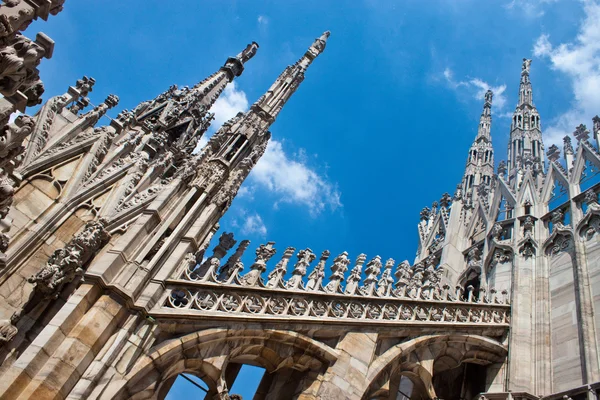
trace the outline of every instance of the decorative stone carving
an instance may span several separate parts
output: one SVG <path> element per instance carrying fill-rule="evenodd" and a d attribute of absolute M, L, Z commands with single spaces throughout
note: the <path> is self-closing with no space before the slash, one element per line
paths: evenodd
<path fill-rule="evenodd" d="M 278 262 L 273 270 L 269 273 L 268 278 L 267 287 L 275 287 L 284 288 L 285 286 L 283 279 L 287 271 L 287 266 L 291 257 L 294 255 L 295 249 L 294 247 L 288 247 L 284 252 L 282 259 Z"/>
<path fill-rule="evenodd" d="M 4 96 L 12 96 L 19 90 L 23 92 L 35 85 L 39 84 L 39 73 L 37 67 L 43 57 L 50 58 L 52 54 L 54 43 L 49 37 L 42 33 L 38 33 L 35 42 L 20 34 L 16 34 L 5 47 L 0 48 L 0 93 Z"/>
<path fill-rule="evenodd" d="M 406 292 L 406 288 L 409 286 L 412 279 L 413 271 L 408 261 L 404 259 L 398 266 L 396 270 L 395 275 L 397 280 L 396 285 L 396 295 L 403 296 Z"/>
<path fill-rule="evenodd" d="M 367 263 L 367 266 L 365 272 L 367 276 L 366 276 L 363 287 L 361 287 L 361 291 L 363 294 L 371 296 L 375 293 L 376 286 L 377 282 L 377 278 L 382 268 L 381 257 L 377 255 Z"/>
<path fill-rule="evenodd" d="M 40 271 L 28 278 L 28 282 L 34 284 L 30 296 L 21 309 L 16 312 L 11 319 L 10 323 L 13 327 L 8 326 L 5 321 L 0 327 L 0 332 L 8 332 L 8 337 L 14 330 L 15 322 L 39 304 L 48 304 L 48 300 L 56 299 L 65 285 L 69 283 L 78 276 L 82 276 L 87 263 L 95 254 L 101 248 L 109 241 L 110 235 L 105 228 L 107 224 L 105 220 L 101 220 L 88 222 L 80 233 L 76 234 L 68 244 L 63 248 L 55 250 L 48 260 L 46 264 Z"/>
<path fill-rule="evenodd" d="M 357 258 L 354 266 L 349 275 L 344 294 L 356 294 L 358 289 L 358 285 L 361 279 L 362 267 L 366 260 L 366 254 L 360 254 Z"/>
<path fill-rule="evenodd" d="M 220 265 L 220 261 L 237 242 L 234 238 L 233 233 L 229 233 L 223 232 L 219 238 L 219 242 L 213 250 L 213 255 L 206 260 L 194 273 L 195 276 L 205 279 L 216 280 L 216 274 Z"/>
<path fill-rule="evenodd" d="M 329 279 L 329 282 L 324 289 L 328 292 L 335 293 L 341 292 L 341 283 L 344 279 L 344 275 L 350 263 L 347 252 L 343 252 L 334 259 L 334 263 L 331 267 L 332 274 Z"/>
<path fill-rule="evenodd" d="M 238 246 L 235 252 L 220 269 L 219 272 L 218 280 L 223 281 L 229 281 L 231 277 L 237 276 L 237 275 L 244 267 L 241 258 L 243 254 L 251 242 L 248 240 L 242 240 Z"/>
<path fill-rule="evenodd" d="M 588 140 L 590 132 L 587 129 L 586 125 L 582 124 L 580 124 L 575 130 L 573 134 L 577 141 L 580 142 L 585 142 Z"/>
<path fill-rule="evenodd" d="M 65 0 L 54 0 L 38 3 L 33 1 L 11 0 L 3 0 L 4 4 L 0 10 L 0 38 L 5 40 L 20 31 L 24 31 L 31 23 L 31 22 L 39 17 L 47 20 L 48 14 L 55 15 L 62 11 Z"/>
<path fill-rule="evenodd" d="M 377 295 L 382 297 L 390 295 L 392 290 L 394 281 L 392 275 L 392 269 L 395 263 L 395 259 L 389 258 L 386 262 L 383 272 L 378 282 Z"/>
<path fill-rule="evenodd" d="M 251 271 L 244 275 L 241 280 L 242 284 L 250 286 L 254 286 L 258 284 L 261 280 L 261 275 L 266 269 L 266 264 L 269 259 L 273 257 L 276 252 L 276 248 L 273 248 L 274 242 L 268 242 L 266 245 L 262 244 L 256 251 L 256 258 L 254 264 L 250 267 Z"/>
<path fill-rule="evenodd" d="M 322 288 L 322 283 L 325 276 L 325 270 L 326 262 L 330 255 L 330 251 L 326 250 L 322 252 L 319 263 L 317 265 L 309 275 L 308 280 L 306 287 L 307 290 L 318 290 Z"/>
<path fill-rule="evenodd" d="M 302 288 L 302 280 L 306 273 L 309 266 L 311 262 L 315 260 L 316 256 L 311 249 L 307 248 L 298 252 L 297 257 L 298 257 L 298 261 L 295 266 L 290 279 L 287 283 L 286 287 L 291 289 L 295 289 Z"/>

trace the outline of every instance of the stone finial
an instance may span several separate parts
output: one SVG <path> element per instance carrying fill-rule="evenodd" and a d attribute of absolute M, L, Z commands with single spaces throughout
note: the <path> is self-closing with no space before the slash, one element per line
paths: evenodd
<path fill-rule="evenodd" d="M 235 272 L 239 273 L 243 268 L 243 263 L 241 262 L 241 258 L 243 254 L 251 242 L 248 240 L 242 240 L 238 246 L 234 254 L 230 256 L 226 263 L 220 268 L 219 273 L 218 279 L 221 281 L 227 281 L 237 273 Z"/>
<path fill-rule="evenodd" d="M 366 260 L 366 254 L 363 253 L 358 256 L 356 260 L 355 265 L 351 271 L 347 281 L 347 284 L 345 289 L 345 293 L 352 295 L 357 293 L 358 285 L 361 279 L 362 267 Z"/>
<path fill-rule="evenodd" d="M 593 122 L 593 127 L 594 137 L 597 138 L 600 132 L 600 118 L 597 114 L 596 116 L 594 116 L 592 120 Z"/>
<path fill-rule="evenodd" d="M 457 184 L 453 199 L 456 200 L 461 200 L 462 198 L 462 186 L 461 184 Z"/>
<path fill-rule="evenodd" d="M 505 161 L 503 160 L 499 162 L 498 169 L 498 174 L 500 177 L 504 177 L 506 175 L 507 171 L 507 165 Z"/>
<path fill-rule="evenodd" d="M 319 262 L 317 265 L 309 275 L 308 280 L 306 287 L 307 290 L 320 290 L 325 274 L 325 268 L 326 262 L 330 255 L 330 253 L 328 250 L 324 250 L 321 255 Z"/>
<path fill-rule="evenodd" d="M 267 242 L 267 244 L 261 244 L 259 248 L 255 251 L 256 257 L 255 261 L 251 267 L 251 271 L 242 277 L 241 282 L 246 285 L 253 286 L 257 285 L 261 279 L 261 275 L 266 269 L 266 263 L 273 257 L 277 250 L 273 247 L 276 242 Z"/>
<path fill-rule="evenodd" d="M 316 256 L 311 249 L 307 248 L 298 252 L 297 256 L 298 260 L 295 266 L 294 265 L 294 270 L 290 279 L 287 283 L 286 287 L 290 289 L 297 289 L 302 288 L 302 279 L 306 274 L 309 266 L 311 262 L 315 260 Z"/>
<path fill-rule="evenodd" d="M 371 296 L 375 293 L 375 287 L 377 282 L 377 278 L 382 269 L 381 256 L 377 255 L 367 263 L 367 268 L 365 269 L 366 277 L 364 281 L 364 284 L 361 290 L 363 294 Z"/>
<path fill-rule="evenodd" d="M 431 214 L 431 210 L 429 207 L 425 207 L 421 210 L 420 215 L 420 219 L 421 221 L 425 221 L 428 220 Z"/>
<path fill-rule="evenodd" d="M 273 270 L 269 273 L 268 278 L 267 287 L 279 287 L 283 288 L 285 286 L 283 280 L 284 277 L 287 272 L 287 266 L 291 257 L 294 255 L 295 249 L 294 247 L 288 247 L 284 252 L 282 259 L 278 262 Z"/>
<path fill-rule="evenodd" d="M 324 289 L 328 292 L 337 293 L 340 291 L 340 287 L 341 283 L 344 279 L 344 275 L 347 270 L 350 261 L 348 258 L 348 253 L 344 251 L 334 259 L 334 263 L 331 267 L 332 274 L 330 277 L 329 282 Z"/>
<path fill-rule="evenodd" d="M 449 193 L 444 193 L 441 198 L 439 202 L 440 207 L 444 208 L 448 208 L 450 206 L 452 199 L 452 198 Z"/>
<path fill-rule="evenodd" d="M 589 136 L 589 132 L 587 129 L 586 125 L 582 124 L 580 124 L 575 130 L 573 134 L 577 141 L 580 142 L 582 141 L 585 142 L 588 140 Z"/>
<path fill-rule="evenodd" d="M 574 154 L 574 150 L 572 146 L 571 139 L 569 136 L 565 136 L 563 139 L 564 146 L 564 150 L 565 154 Z"/>
<path fill-rule="evenodd" d="M 560 152 L 559 148 L 555 145 L 551 145 L 553 146 L 550 146 L 546 154 L 547 154 L 548 160 L 552 162 L 557 161 L 560 157 Z"/>
<path fill-rule="evenodd" d="M 392 269 L 395 263 L 395 259 L 389 258 L 386 262 L 383 272 L 378 282 L 377 295 L 380 296 L 389 296 L 391 292 L 393 284 Z"/>

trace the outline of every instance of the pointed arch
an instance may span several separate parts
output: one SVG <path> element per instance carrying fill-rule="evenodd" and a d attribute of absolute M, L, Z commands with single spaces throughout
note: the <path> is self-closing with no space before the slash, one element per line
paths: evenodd
<path fill-rule="evenodd" d="M 222 389 L 223 381 L 222 376 L 228 363 L 237 360 L 252 360 L 266 368 L 268 372 L 275 372 L 278 368 L 289 367 L 300 370 L 314 370 L 331 364 L 339 358 L 339 352 L 320 342 L 295 332 L 279 330 L 266 330 L 213 328 L 191 333 L 179 338 L 167 340 L 149 350 L 129 369 L 122 379 L 111 382 L 100 398 L 105 399 L 124 399 L 144 393 L 154 393 L 159 389 L 161 383 L 183 372 L 191 372 L 202 376 L 212 390 Z"/>

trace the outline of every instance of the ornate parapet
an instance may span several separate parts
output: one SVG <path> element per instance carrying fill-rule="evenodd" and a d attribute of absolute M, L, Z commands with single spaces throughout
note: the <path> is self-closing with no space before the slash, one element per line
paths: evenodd
<path fill-rule="evenodd" d="M 326 282 L 323 276 L 329 252 L 325 252 L 311 273 L 307 270 L 316 257 L 308 248 L 297 253 L 298 261 L 289 279 L 285 280 L 289 260 L 296 250 L 289 246 L 284 253 L 283 257 L 271 271 L 267 280 L 263 280 L 262 276 L 268 268 L 267 263 L 275 253 L 274 242 L 260 246 L 256 252 L 256 260 L 246 274 L 242 274 L 241 254 L 239 248 L 234 255 L 236 268 L 227 268 L 230 273 L 218 276 L 207 271 L 203 277 L 195 263 L 189 263 L 189 268 L 178 276 L 165 282 L 167 290 L 152 312 L 158 314 L 184 314 L 190 317 L 210 314 L 215 317 L 264 320 L 268 318 L 317 322 L 325 320 L 420 324 L 486 324 L 503 327 L 509 326 L 510 306 L 507 292 L 498 293 L 493 289 L 481 291 L 478 296 L 452 289 L 447 285 L 442 286 L 440 269 L 431 264 L 420 263 L 413 267 L 404 260 L 397 266 L 395 283 L 392 271 L 394 260 L 389 258 L 383 268 L 378 255 L 368 262 L 365 272 L 367 278 L 362 279 L 360 272 L 348 273 L 348 283 L 344 289 L 342 285 L 350 262 L 345 252 L 335 258 L 331 267 L 332 274 Z M 367 257 L 362 253 L 357 259 L 353 270 L 360 271 Z M 217 270 L 220 258 L 213 258 L 215 262 L 210 271 Z"/>
<path fill-rule="evenodd" d="M 153 313 L 176 311 L 178 315 L 185 314 L 190 317 L 210 314 L 214 317 L 266 320 L 270 317 L 275 319 L 282 318 L 289 320 L 321 322 L 325 320 L 340 321 L 361 321 L 412 324 L 429 323 L 446 325 L 465 324 L 484 324 L 508 326 L 510 318 L 510 306 L 499 295 L 494 302 L 486 302 L 472 297 L 468 300 L 458 300 L 449 292 L 440 300 L 433 299 L 433 295 L 420 292 L 417 296 L 403 295 L 396 293 L 386 296 L 371 295 L 367 296 L 330 293 L 293 289 L 254 287 L 233 284 L 209 282 L 191 282 L 183 280 L 168 280 L 164 300 L 157 305 Z"/>

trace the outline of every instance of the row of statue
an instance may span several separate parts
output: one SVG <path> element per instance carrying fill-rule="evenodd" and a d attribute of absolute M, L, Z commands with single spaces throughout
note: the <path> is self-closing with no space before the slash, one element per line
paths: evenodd
<path fill-rule="evenodd" d="M 406 297 L 445 300 L 463 299 L 469 301 L 478 301 L 472 289 L 459 287 L 451 292 L 444 277 L 444 269 L 436 265 L 436 259 L 431 257 L 412 266 L 406 260 L 399 263 L 394 270 L 395 260 L 390 258 L 384 264 L 380 256 L 376 256 L 367 262 L 366 254 L 360 254 L 355 261 L 353 267 L 349 270 L 351 262 L 347 252 L 343 252 L 334 258 L 327 281 L 326 278 L 326 265 L 331 253 L 327 250 L 322 252 L 318 262 L 310 272 L 310 265 L 318 258 L 310 248 L 299 250 L 289 246 L 283 253 L 282 257 L 263 280 L 263 275 L 267 270 L 267 263 L 276 253 L 273 241 L 261 245 L 255 250 L 256 257 L 248 272 L 243 273 L 244 265 L 241 259 L 250 242 L 246 240 L 241 241 L 234 253 L 222 265 L 221 261 L 227 253 L 237 242 L 231 233 L 223 233 L 211 256 L 202 261 L 203 251 L 196 254 L 189 253 L 185 260 L 183 271 L 179 277 L 190 281 L 218 283 L 277 289 L 309 291 L 337 294 L 384 297 Z M 286 278 L 290 261 L 295 253 L 297 259 L 289 278 Z M 498 298 L 493 300 L 487 297 L 484 301 L 504 302 Z"/>

